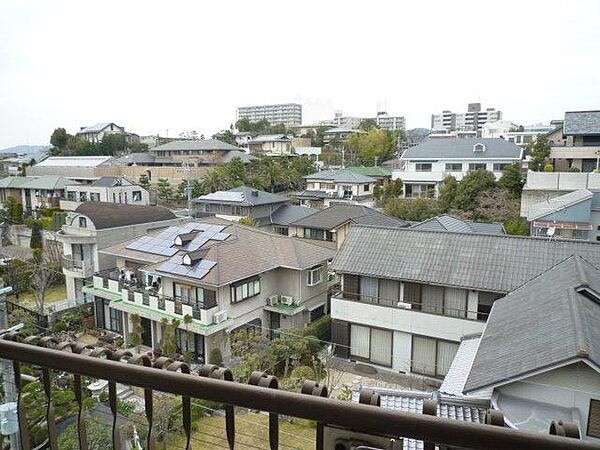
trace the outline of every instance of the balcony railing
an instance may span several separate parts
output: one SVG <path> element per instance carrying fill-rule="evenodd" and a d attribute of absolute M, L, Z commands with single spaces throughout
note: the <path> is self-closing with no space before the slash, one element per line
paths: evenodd
<path fill-rule="evenodd" d="M 82 260 L 72 257 L 74 256 L 63 255 L 62 260 L 62 265 L 65 270 L 79 274 L 81 277 L 85 278 L 89 277 L 92 273 L 93 269 L 93 264 L 91 260 Z"/>
<path fill-rule="evenodd" d="M 456 308 L 443 305 L 431 306 L 424 303 L 404 300 L 400 301 L 393 299 L 345 291 L 337 291 L 332 294 L 332 298 L 368 304 L 415 311 L 419 312 L 439 315 L 468 320 L 487 321 L 489 313 L 472 310 L 465 308 Z"/>
<path fill-rule="evenodd" d="M 13 332 L 0 341 L 0 357 L 12 361 L 17 399 L 20 441 L 24 450 L 31 448 L 21 377 L 21 363 L 31 364 L 42 368 L 42 381 L 45 393 L 48 448 L 57 448 L 58 434 L 52 397 L 52 370 L 73 374 L 73 387 L 78 409 L 77 422 L 80 448 L 87 450 L 87 446 L 82 376 L 108 380 L 109 400 L 112 417 L 112 445 L 106 443 L 107 448 L 122 449 L 117 426 L 118 410 L 117 383 L 143 388 L 146 417 L 149 431 L 145 448 L 154 448 L 155 440 L 153 391 L 160 391 L 181 396 L 181 422 L 187 449 L 192 449 L 192 398 L 204 399 L 225 404 L 225 429 L 222 434 L 230 449 L 235 448 L 236 432 L 235 406 L 269 412 L 269 447 L 273 450 L 279 448 L 279 414 L 316 421 L 315 449 L 402 449 L 402 438 L 410 438 L 424 441 L 425 450 L 435 449 L 435 444 L 474 449 L 498 450 L 541 449 L 549 450 L 582 449 L 600 449 L 599 445 L 580 441 L 577 425 L 553 421 L 549 433 L 563 436 L 553 436 L 520 431 L 502 427 L 503 420 L 497 411 L 487 417 L 485 425 L 435 417 L 437 404 L 427 404 L 423 414 L 407 413 L 379 408 L 379 397 L 371 391 L 362 391 L 360 404 L 327 399 L 327 388 L 311 381 L 305 381 L 301 394 L 278 390 L 278 379 L 263 372 L 253 372 L 248 385 L 235 382 L 229 369 L 208 365 L 202 366 L 197 373 L 191 373 L 190 367 L 185 363 L 167 358 L 152 360 L 146 355 L 133 355 L 127 350 L 112 351 L 105 348 L 92 348 L 80 343 L 59 343 L 49 338 L 28 338 L 28 343 L 17 342 L 22 338 Z M 351 447 L 349 439 L 357 433 L 362 433 L 360 446 Z"/>

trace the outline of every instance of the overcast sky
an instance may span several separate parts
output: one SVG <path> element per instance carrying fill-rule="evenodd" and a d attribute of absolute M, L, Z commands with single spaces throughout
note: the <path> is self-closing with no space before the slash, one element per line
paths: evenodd
<path fill-rule="evenodd" d="M 464 111 L 468 102 L 480 101 L 485 106 L 503 110 L 505 119 L 524 124 L 543 122 L 562 117 L 565 110 L 600 109 L 600 1 L 435 1 L 413 0 L 381 2 L 322 1 L 100 1 L 2 0 L 0 4 L 0 148 L 21 144 L 46 144 L 53 129 L 60 126 L 73 133 L 81 126 L 111 120 L 138 134 L 178 135 L 182 131 L 196 130 L 208 136 L 235 121 L 236 106 L 294 101 L 302 104 L 305 124 L 333 116 L 334 109 L 355 116 L 374 116 L 378 104 L 385 105 L 389 114 L 406 116 L 408 128 L 430 126 L 430 114 L 447 109 Z"/>

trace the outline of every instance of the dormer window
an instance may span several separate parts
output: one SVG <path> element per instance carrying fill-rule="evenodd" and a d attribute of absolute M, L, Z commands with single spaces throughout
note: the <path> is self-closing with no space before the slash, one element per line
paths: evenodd
<path fill-rule="evenodd" d="M 200 249 L 195 251 L 186 253 L 183 257 L 182 260 L 183 265 L 190 266 L 192 266 L 199 262 L 205 257 L 207 253 L 207 249 Z"/>
<path fill-rule="evenodd" d="M 473 145 L 473 151 L 476 152 L 484 152 L 486 147 L 485 144 L 479 143 L 477 143 Z"/>
<path fill-rule="evenodd" d="M 182 234 L 176 236 L 174 244 L 178 246 L 182 246 L 186 245 L 193 240 L 193 239 L 197 233 L 195 232 L 191 232 Z"/>

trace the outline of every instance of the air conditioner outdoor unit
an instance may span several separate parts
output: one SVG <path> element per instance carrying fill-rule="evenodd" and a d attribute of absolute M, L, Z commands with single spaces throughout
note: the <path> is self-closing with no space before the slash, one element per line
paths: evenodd
<path fill-rule="evenodd" d="M 217 324 L 221 323 L 227 320 L 227 311 L 220 311 L 216 313 L 215 313 L 213 317 L 213 321 L 216 325 Z"/>
<path fill-rule="evenodd" d="M 267 305 L 270 306 L 275 306 L 279 304 L 279 295 L 272 295 L 267 298 Z"/>
<path fill-rule="evenodd" d="M 407 309 L 412 309 L 412 304 L 403 302 L 398 302 L 397 305 L 398 308 Z"/>
<path fill-rule="evenodd" d="M 282 295 L 281 298 L 281 304 L 288 306 L 292 306 L 294 304 L 294 300 L 292 296 L 286 296 Z"/>

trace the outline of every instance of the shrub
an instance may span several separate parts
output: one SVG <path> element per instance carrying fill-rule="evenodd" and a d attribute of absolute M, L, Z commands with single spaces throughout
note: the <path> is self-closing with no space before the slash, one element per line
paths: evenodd
<path fill-rule="evenodd" d="M 315 380 L 315 374 L 314 370 L 310 367 L 306 366 L 299 366 L 295 368 L 294 368 L 291 373 L 291 377 L 300 380 Z"/>
<path fill-rule="evenodd" d="M 580 168 L 574 167 L 573 166 L 568 169 L 568 172 L 581 172 Z"/>
<path fill-rule="evenodd" d="M 325 315 L 310 323 L 307 329 L 308 333 L 316 337 L 321 340 L 330 341 L 331 317 L 327 315 Z"/>
<path fill-rule="evenodd" d="M 552 172 L 554 171 L 554 167 L 553 164 L 549 163 L 548 163 L 544 165 L 544 172 Z"/>
<path fill-rule="evenodd" d="M 221 350 L 217 347 L 216 347 L 212 349 L 211 350 L 209 356 L 209 364 L 213 364 L 218 366 L 222 366 L 223 364 L 223 359 Z"/>

